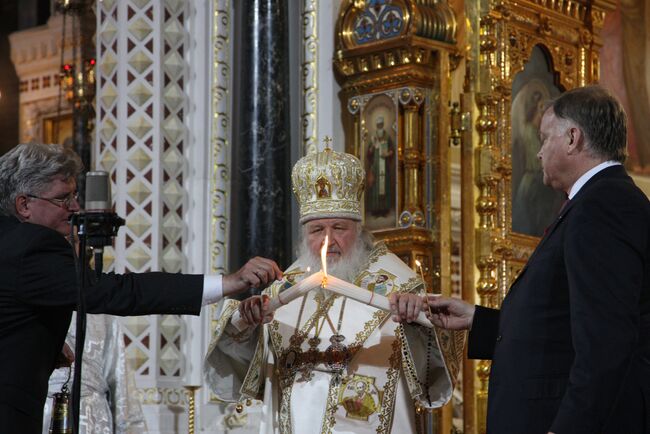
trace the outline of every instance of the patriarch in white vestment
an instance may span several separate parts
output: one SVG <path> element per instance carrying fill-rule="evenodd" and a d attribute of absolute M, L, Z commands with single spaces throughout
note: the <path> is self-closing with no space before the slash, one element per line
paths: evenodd
<path fill-rule="evenodd" d="M 439 408 L 451 399 L 454 381 L 460 362 L 462 344 L 454 334 L 406 322 L 401 325 L 391 320 L 389 313 L 318 287 L 272 312 L 268 310 L 269 300 L 321 268 L 320 250 L 327 235 L 327 261 L 328 273 L 365 289 L 405 303 L 420 299 L 423 289 L 423 281 L 382 243 L 375 243 L 371 234 L 363 229 L 361 223 L 361 203 L 365 174 L 357 157 L 327 148 L 322 152 L 304 157 L 296 163 L 292 173 L 293 190 L 299 202 L 302 241 L 299 258 L 284 273 L 283 279 L 269 286 L 261 296 L 253 296 L 243 301 L 225 300 L 205 360 L 205 376 L 210 389 L 219 399 L 237 403 L 239 411 L 252 417 L 248 424 L 259 426 L 259 433 L 304 434 L 319 433 L 414 433 L 422 429 L 420 416 L 428 409 Z"/>

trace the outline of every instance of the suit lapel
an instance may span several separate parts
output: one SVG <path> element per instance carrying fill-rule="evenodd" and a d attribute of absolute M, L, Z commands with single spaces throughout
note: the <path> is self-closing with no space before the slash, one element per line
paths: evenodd
<path fill-rule="evenodd" d="M 549 227 L 545 234 L 541 239 L 525 265 L 512 283 L 508 292 L 509 293 L 520 278 L 524 274 L 535 255 L 552 235 L 555 230 L 565 219 L 570 210 L 585 196 L 585 192 L 594 186 L 599 179 L 606 178 L 629 178 L 622 165 L 615 165 L 602 170 L 591 177 L 574 197 L 567 204 L 561 211 L 553 222 Z"/>
<path fill-rule="evenodd" d="M 527 269 L 535 256 L 537 252 L 541 250 L 546 242 L 551 236 L 555 230 L 565 219 L 565 217 L 573 206 L 575 202 L 572 200 L 564 207 L 553 222 L 549 227 L 544 235 L 529 258 L 524 266 L 511 285 L 510 290 L 514 287 L 515 283 L 520 279 Z"/>

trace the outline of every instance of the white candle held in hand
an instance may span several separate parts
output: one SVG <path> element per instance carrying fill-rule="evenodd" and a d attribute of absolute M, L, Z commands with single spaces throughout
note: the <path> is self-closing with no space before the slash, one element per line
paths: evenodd
<path fill-rule="evenodd" d="M 422 281 L 423 281 L 424 295 L 425 299 L 425 303 L 427 303 L 427 308 L 429 312 L 430 316 L 433 316 L 430 305 L 428 304 L 427 299 L 428 294 L 426 288 L 426 281 L 424 278 L 423 272 L 422 265 L 420 261 L 416 259 L 415 262 L 416 265 L 419 269 Z"/>
<path fill-rule="evenodd" d="M 366 304 L 385 311 L 390 312 L 390 304 L 387 297 L 359 287 L 343 280 L 331 275 L 327 277 L 327 285 L 323 287 L 330 291 Z M 427 319 L 424 313 L 420 312 L 415 320 L 419 324 L 431 328 L 432 326 L 431 322 Z"/>
<path fill-rule="evenodd" d="M 280 307 L 289 303 L 299 297 L 303 296 L 312 289 L 319 287 L 324 277 L 323 272 L 317 272 L 298 282 L 294 285 L 278 293 L 278 295 L 269 301 L 269 308 L 272 312 L 276 310 Z M 249 326 L 237 311 L 233 315 L 230 322 L 241 332 Z"/>
<path fill-rule="evenodd" d="M 270 312 L 273 312 L 280 307 L 289 303 L 297 298 L 306 294 L 311 290 L 321 286 L 324 287 L 327 281 L 327 265 L 326 258 L 329 239 L 326 234 L 321 251 L 321 259 L 323 271 L 315 273 L 311 275 L 292 286 L 278 293 L 278 295 L 270 300 L 269 305 Z M 249 327 L 237 310 L 231 318 L 231 322 L 240 332 Z M 309 273 L 309 267 L 306 272 Z"/>

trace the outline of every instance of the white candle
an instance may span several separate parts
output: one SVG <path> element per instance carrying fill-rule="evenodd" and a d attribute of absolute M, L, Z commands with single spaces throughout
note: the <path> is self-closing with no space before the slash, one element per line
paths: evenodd
<path fill-rule="evenodd" d="M 280 307 L 289 303 L 297 298 L 302 296 L 311 290 L 320 286 L 323 282 L 324 274 L 320 271 L 319 271 L 298 282 L 292 286 L 279 293 L 269 301 L 269 307 L 272 312 L 276 310 Z M 241 332 L 249 326 L 237 311 L 233 315 L 230 322 Z"/>
<path fill-rule="evenodd" d="M 300 281 L 283 291 L 278 293 L 278 295 L 270 300 L 269 305 L 271 311 L 274 311 L 280 307 L 287 304 L 310 291 L 310 290 L 321 286 L 324 277 L 323 273 L 319 271 Z"/>
<path fill-rule="evenodd" d="M 390 312 L 390 303 L 387 297 L 359 287 L 334 276 L 328 275 L 325 289 L 335 293 L 358 301 L 379 309 Z M 420 311 L 415 321 L 419 324 L 431 328 L 432 326 L 431 322 L 426 317 L 425 313 Z"/>
<path fill-rule="evenodd" d="M 425 295 L 426 295 L 426 282 L 423 273 L 422 265 L 420 261 L 416 259 L 415 262 L 416 265 L 420 272 L 421 278 L 423 282 Z"/>
<path fill-rule="evenodd" d="M 326 259 L 329 242 L 328 234 L 326 234 L 320 251 L 321 259 L 322 271 L 315 273 L 292 286 L 281 292 L 269 302 L 270 311 L 273 312 L 280 307 L 289 303 L 295 299 L 304 295 L 311 290 L 320 286 L 324 286 L 327 279 L 327 263 Z M 231 318 L 231 322 L 240 332 L 249 327 L 249 326 L 240 315 L 238 310 Z M 306 271 L 309 272 L 309 267 Z"/>

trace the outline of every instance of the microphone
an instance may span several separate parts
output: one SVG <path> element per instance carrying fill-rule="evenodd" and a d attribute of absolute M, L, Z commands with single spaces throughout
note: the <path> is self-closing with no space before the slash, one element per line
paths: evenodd
<path fill-rule="evenodd" d="M 111 192 L 109 176 L 107 172 L 101 171 L 91 171 L 86 173 L 86 181 L 85 204 L 87 213 L 94 212 L 112 212 L 111 199 Z"/>
<path fill-rule="evenodd" d="M 85 210 L 72 215 L 71 220 L 73 225 L 77 226 L 80 239 L 83 237 L 86 246 L 93 248 L 95 259 L 95 269 L 97 277 L 101 275 L 103 247 L 112 245 L 112 238 L 117 235 L 117 230 L 126 222 L 112 210 L 111 192 L 109 174 L 104 171 L 91 171 L 86 174 Z"/>
<path fill-rule="evenodd" d="M 118 216 L 113 212 L 112 207 L 111 192 L 109 174 L 104 171 L 91 171 L 86 173 L 85 212 L 85 219 L 87 236 L 86 245 L 93 248 L 95 263 L 95 270 L 97 278 L 99 279 L 102 271 L 103 253 L 103 248 L 112 244 L 112 238 L 117 235 L 118 228 L 124 224 L 124 220 Z"/>

